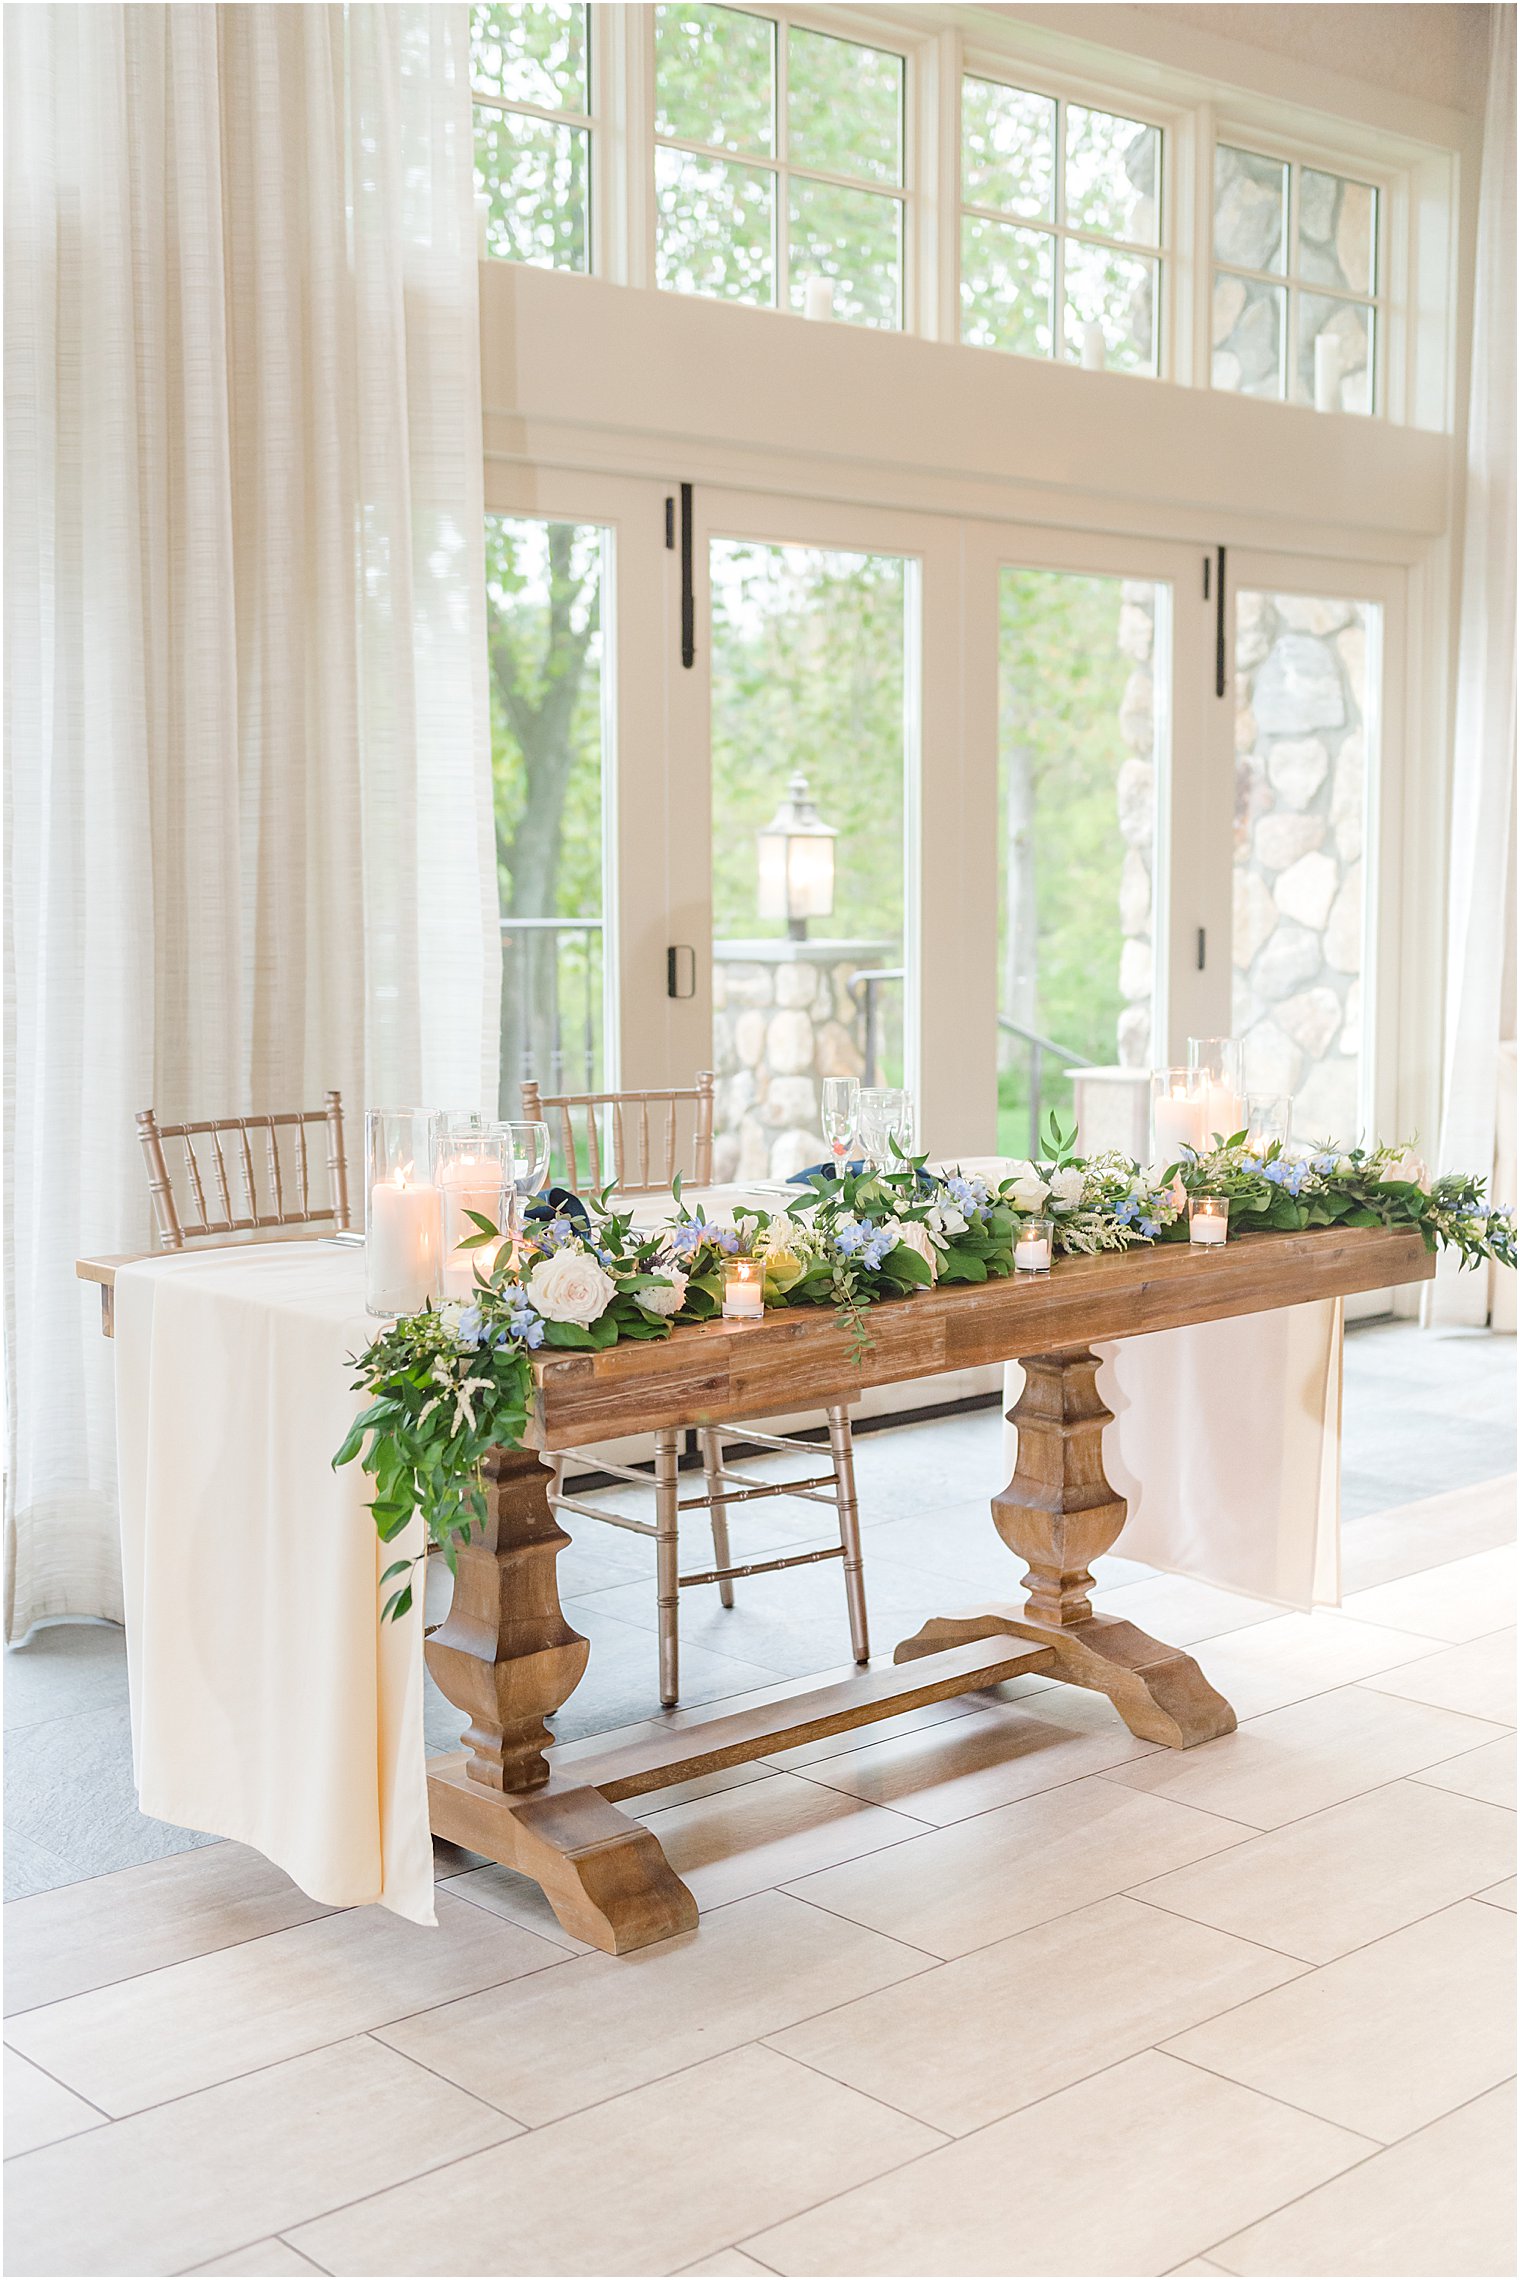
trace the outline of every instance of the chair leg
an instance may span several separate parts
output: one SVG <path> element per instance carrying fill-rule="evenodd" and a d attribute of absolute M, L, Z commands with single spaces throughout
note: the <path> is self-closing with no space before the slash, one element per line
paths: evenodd
<path fill-rule="evenodd" d="M 829 1437 L 838 1494 L 838 1511 L 848 1612 L 854 1657 L 858 1664 L 868 1662 L 870 1651 L 849 1409 L 844 1405 L 834 1405 L 827 1410 Z"/>
<path fill-rule="evenodd" d="M 710 1497 L 720 1494 L 722 1489 L 723 1438 L 718 1428 L 698 1428 L 698 1440 L 702 1461 L 706 1493 Z M 709 1507 L 715 1566 L 726 1567 L 731 1563 L 730 1544 L 726 1506 L 715 1502 Z M 730 1610 L 735 1604 L 732 1578 L 724 1578 L 718 1585 L 721 1604 Z"/>
<path fill-rule="evenodd" d="M 678 1493 L 679 1434 L 675 1428 L 660 1428 L 655 1433 L 655 1483 L 659 1688 L 662 1707 L 673 1708 L 679 1699 L 678 1602 L 679 1598 Z"/>

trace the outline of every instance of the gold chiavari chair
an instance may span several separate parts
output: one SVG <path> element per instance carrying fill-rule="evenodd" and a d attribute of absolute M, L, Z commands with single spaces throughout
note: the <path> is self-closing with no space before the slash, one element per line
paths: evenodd
<path fill-rule="evenodd" d="M 135 1118 L 146 1162 L 160 1248 L 171 1252 L 205 1239 L 266 1239 L 290 1228 L 327 1226 L 345 1232 L 350 1224 L 341 1095 L 329 1089 L 320 1109 L 161 1124 L 150 1107 Z M 314 1156 L 326 1166 L 325 1192 L 313 1183 Z M 309 1129 L 325 1135 L 315 1148 L 307 1141 Z"/>
<path fill-rule="evenodd" d="M 572 1460 L 645 1490 L 651 1477 L 587 1448 L 563 1451 L 550 1458 L 552 1506 L 655 1538 L 660 1700 L 668 1708 L 679 1700 L 679 1591 L 716 1583 L 724 1607 L 734 1606 L 734 1579 L 840 1558 L 842 1563 L 853 1658 L 864 1664 L 870 1652 L 849 1405 L 827 1407 L 828 1471 L 817 1470 L 822 1453 L 818 1444 L 735 1421 L 696 1428 L 705 1493 L 682 1496 L 679 1491 L 680 1427 L 654 1432 L 654 1524 L 577 1498 L 565 1490 L 565 1466 Z M 660 1091 L 545 1096 L 531 1079 L 522 1083 L 522 1115 L 531 1122 L 557 1117 L 559 1148 L 567 1184 L 576 1189 L 583 1159 L 593 1190 L 615 1180 L 620 1199 L 666 1190 L 678 1170 L 694 1189 L 711 1184 L 715 1079 L 704 1070 L 692 1087 Z M 826 1548 L 736 1565 L 731 1558 L 728 1515 L 731 1506 L 781 1496 L 834 1507 L 840 1540 Z M 729 1440 L 805 1457 L 813 1469 L 803 1478 L 758 1482 L 726 1461 Z M 681 1512 L 704 1508 L 710 1515 L 714 1565 L 698 1572 L 680 1573 L 678 1528 Z"/>

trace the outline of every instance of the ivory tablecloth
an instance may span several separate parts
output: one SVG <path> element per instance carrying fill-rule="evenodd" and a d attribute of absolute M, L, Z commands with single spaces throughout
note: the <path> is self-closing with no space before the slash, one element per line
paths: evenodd
<path fill-rule="evenodd" d="M 421 1613 L 381 1626 L 378 1575 L 421 1535 L 380 1547 L 366 1503 L 368 1476 L 329 1464 L 357 1410 L 351 1362 L 376 1327 L 363 1309 L 363 1253 L 330 1244 L 297 1242 L 191 1252 L 122 1267 L 116 1281 L 116 1371 L 124 1587 L 136 1781 L 145 1814 L 255 1846 L 314 1898 L 337 1907 L 374 1901 L 422 1924 L 435 1922 L 424 1756 Z"/>

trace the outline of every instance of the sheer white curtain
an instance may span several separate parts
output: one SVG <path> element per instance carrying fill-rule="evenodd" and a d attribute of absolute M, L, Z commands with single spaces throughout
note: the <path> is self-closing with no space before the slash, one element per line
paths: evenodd
<path fill-rule="evenodd" d="M 1491 51 L 1481 179 L 1469 416 L 1465 532 L 1454 749 L 1441 1166 L 1487 1172 L 1494 1161 L 1508 909 L 1507 877 L 1515 795 L 1516 733 L 1515 285 L 1516 49 L 1515 9 L 1491 8 Z M 1459 1274 L 1448 1260 L 1438 1271 L 1432 1307 L 1437 1320 L 1482 1324 L 1489 1314 L 1490 1276 L 1481 1272 Z"/>
<path fill-rule="evenodd" d="M 467 8 L 453 5 L 185 6 L 30 6 L 5 11 L 6 725 L 9 753 L 7 1320 L 8 1395 L 7 1634 L 45 1616 L 119 1615 L 109 1351 L 74 1256 L 149 1247 L 147 1189 L 132 1117 L 151 1101 L 165 1117 L 311 1102 L 337 1083 L 349 1107 L 352 1160 L 366 1100 L 494 1100 L 499 968 L 485 681 L 480 414 Z"/>

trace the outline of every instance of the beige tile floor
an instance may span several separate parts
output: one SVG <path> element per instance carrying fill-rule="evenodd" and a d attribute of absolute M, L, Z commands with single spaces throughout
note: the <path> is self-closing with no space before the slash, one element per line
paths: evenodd
<path fill-rule="evenodd" d="M 14 2274 L 402 2274 L 1477 2275 L 1513 2273 L 1513 1548 L 1499 1540 L 1511 1501 L 1486 1483 L 1358 1522 L 1374 1581 L 1312 1620 L 1121 1569 L 1105 1600 L 1182 1637 L 1244 1713 L 1239 1733 L 1182 1755 L 1134 1742 L 1102 1701 L 1030 1680 L 639 1803 L 705 1910 L 696 1935 L 617 1960 L 568 1937 L 525 1881 L 443 1850 L 438 1930 L 315 1907 L 253 1854 L 214 1843 L 17 1900 L 6 1909 L 6 2269 Z"/>

